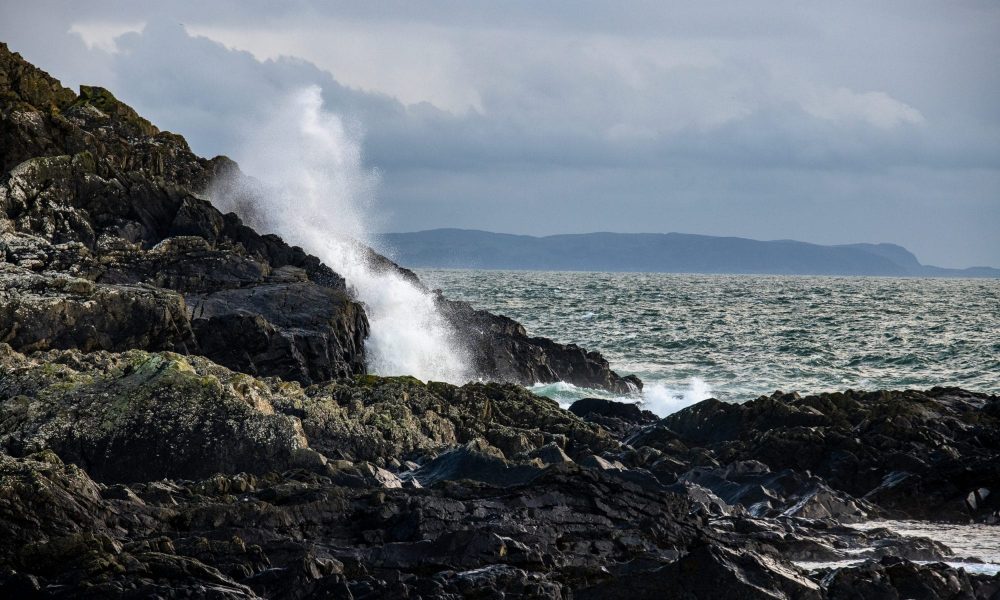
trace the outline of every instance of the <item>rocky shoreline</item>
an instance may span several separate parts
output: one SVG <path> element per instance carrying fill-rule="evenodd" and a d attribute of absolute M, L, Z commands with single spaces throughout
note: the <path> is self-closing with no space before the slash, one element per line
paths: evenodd
<path fill-rule="evenodd" d="M 72 92 L 0 44 L 0 452 L 0 597 L 21 598 L 792 598 L 1000 598 L 1000 576 L 971 574 L 940 561 L 961 562 L 940 542 L 849 525 L 877 518 L 997 523 L 1000 507 L 1000 398 L 954 388 L 824 394 L 804 397 L 778 392 L 737 406 L 709 399 L 661 420 L 636 406 L 595 399 L 580 400 L 567 411 L 522 385 L 560 380 L 622 392 L 639 389 L 642 382 L 615 374 L 600 354 L 530 336 L 517 322 L 438 296 L 437 303 L 463 341 L 483 381 L 462 386 L 366 374 L 367 313 L 344 279 L 314 257 L 213 208 L 204 193 L 217 174 L 238 169 L 228 158 L 197 158 L 180 136 L 159 130 L 100 87 Z M 793 562 L 849 560 L 858 565 L 807 572 Z M 372 252 L 380 267 L 411 274 Z"/>

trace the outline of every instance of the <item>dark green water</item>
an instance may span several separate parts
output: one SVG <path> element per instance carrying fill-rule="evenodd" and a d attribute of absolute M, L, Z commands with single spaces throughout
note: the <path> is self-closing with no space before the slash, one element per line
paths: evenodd
<path fill-rule="evenodd" d="M 520 320 L 531 333 L 601 351 L 620 374 L 635 373 L 647 384 L 643 402 L 662 415 L 709 396 L 731 401 L 744 401 L 775 390 L 817 392 L 849 389 L 912 388 L 954 385 L 981 392 L 1000 393 L 1000 280 L 688 275 L 667 274 L 421 270 L 417 273 L 429 286 L 443 289 L 446 295 Z M 566 402 L 595 392 L 559 384 L 536 387 L 537 391 Z"/>

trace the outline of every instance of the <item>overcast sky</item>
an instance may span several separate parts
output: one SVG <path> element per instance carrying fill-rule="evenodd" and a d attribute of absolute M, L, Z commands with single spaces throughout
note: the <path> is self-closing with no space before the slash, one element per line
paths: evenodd
<path fill-rule="evenodd" d="M 364 163 L 380 175 L 375 204 L 380 228 L 392 232 L 456 226 L 533 235 L 593 231 L 682 232 L 833 243 L 885 241 L 906 245 L 924 263 L 959 267 L 1000 263 L 1000 2 L 798 2 L 470 2 L 207 2 L 50 2 L 33 0 L 0 2 L 0 40 L 73 88 L 82 83 L 103 85 L 162 128 L 183 134 L 197 153 L 240 157 L 244 139 L 296 89 L 318 84 L 325 110 L 339 114 L 362 144 Z"/>

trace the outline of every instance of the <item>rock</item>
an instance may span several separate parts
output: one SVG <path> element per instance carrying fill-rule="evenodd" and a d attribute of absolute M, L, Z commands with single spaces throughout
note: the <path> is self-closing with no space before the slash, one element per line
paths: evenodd
<path fill-rule="evenodd" d="M 0 264 L 0 339 L 23 351 L 58 349 L 102 350 L 121 351 L 133 348 L 187 352 L 198 347 L 187 317 L 183 297 L 170 291 L 141 285 L 103 285 L 59 275 L 37 274 L 5 264 Z"/>
<path fill-rule="evenodd" d="M 857 523 L 879 514 L 878 509 L 865 501 L 831 489 L 821 479 L 804 475 L 789 469 L 774 473 L 770 472 L 767 466 L 757 461 L 739 461 L 724 468 L 695 468 L 677 476 L 680 481 L 697 484 L 711 490 L 730 505 L 743 505 L 753 516 L 788 517 L 800 517 L 812 519 L 823 519 L 836 523 Z"/>
<path fill-rule="evenodd" d="M 837 523 L 857 523 L 865 521 L 877 513 L 863 501 L 851 498 L 845 494 L 836 491 L 821 483 L 817 484 L 797 498 L 793 505 L 785 509 L 780 515 L 826 520 Z"/>
<path fill-rule="evenodd" d="M 51 448 L 65 460 L 87 468 L 92 476 L 104 482 L 130 482 L 179 477 L 196 478 L 214 474 L 263 473 L 301 467 L 325 473 L 328 460 L 339 458 L 377 463 L 353 474 L 382 487 L 400 487 L 401 481 L 381 466 L 394 457 L 408 454 L 420 457 L 468 442 L 465 454 L 441 456 L 417 470 L 415 479 L 424 485 L 465 476 L 502 485 L 529 477 L 539 469 L 528 461 L 509 467 L 505 454 L 487 439 L 508 445 L 516 438 L 511 456 L 533 452 L 558 439 L 575 454 L 613 449 L 615 442 L 602 431 L 515 385 L 472 384 L 459 388 L 445 384 L 424 384 L 411 378 L 382 379 L 367 377 L 303 389 L 299 384 L 260 380 L 223 368 L 204 358 L 166 353 L 52 351 L 27 357 L 0 343 L 0 449 L 17 456 Z M 568 460 L 561 448 L 554 449 Z"/>
<path fill-rule="evenodd" d="M 478 451 L 472 447 L 466 446 L 443 453 L 412 473 L 411 477 L 425 487 L 444 481 L 473 480 L 496 486 L 505 487 L 528 484 L 541 473 L 541 469 L 536 466 L 528 464 L 513 464 L 503 458 Z"/>
<path fill-rule="evenodd" d="M 583 418 L 594 415 L 618 419 L 630 423 L 643 423 L 657 420 L 656 416 L 648 411 L 641 410 L 638 405 L 617 401 L 594 398 L 585 398 L 575 402 L 570 406 L 569 411 Z"/>
<path fill-rule="evenodd" d="M 666 592 L 670 597 L 687 600 L 703 599 L 708 600 L 771 600 L 776 598 L 821 600 L 824 596 L 820 586 L 806 577 L 789 564 L 749 551 L 735 552 L 716 546 L 704 545 L 696 548 L 678 561 L 634 577 L 621 577 L 580 591 L 574 597 L 583 600 L 592 598 L 634 600 L 663 598 Z"/>
<path fill-rule="evenodd" d="M 565 453 L 559 445 L 554 442 L 551 442 L 527 454 L 525 458 L 538 460 L 545 465 L 552 465 L 570 463 L 574 461 Z"/>
<path fill-rule="evenodd" d="M 364 371 L 364 342 L 369 330 L 368 322 L 360 307 L 349 298 L 344 291 L 323 287 L 307 282 L 261 284 L 252 288 L 228 289 L 201 295 L 191 295 L 187 297 L 193 330 L 199 342 L 200 353 L 227 367 L 247 373 L 275 376 L 304 383 L 347 377 Z"/>
<path fill-rule="evenodd" d="M 874 504 L 889 517 L 943 520 L 994 519 L 1000 506 L 995 495 L 975 496 L 969 503 L 969 492 L 1000 486 L 1000 420 L 994 411 L 1000 399 L 953 388 L 935 388 L 926 391 L 880 392 L 849 392 L 802 397 L 778 394 L 739 405 L 707 400 L 665 418 L 662 425 L 678 437 L 668 442 L 678 449 L 701 446 L 724 461 L 756 460 L 776 470 L 786 469 L 816 475 L 831 489 Z M 653 443 L 652 431 L 634 435 L 629 444 Z"/>
<path fill-rule="evenodd" d="M 1000 591 L 1000 576 L 971 575 L 960 569 L 956 569 L 941 563 L 919 565 L 904 559 L 887 557 L 877 561 L 870 560 L 860 565 L 837 570 L 824 576 L 823 583 L 827 590 L 827 596 L 830 600 L 851 599 L 864 600 L 906 598 L 925 600 L 940 600 L 958 598 L 995 598 Z"/>
<path fill-rule="evenodd" d="M 573 413 L 590 422 L 597 424 L 618 437 L 622 437 L 631 432 L 639 425 L 656 422 L 658 419 L 652 412 L 641 410 L 637 404 L 594 398 L 584 398 L 573 403 L 568 410 Z"/>
<path fill-rule="evenodd" d="M 449 321 L 455 326 L 464 347 L 468 348 L 475 370 L 492 380 L 516 382 L 526 385 L 564 381 L 583 387 L 604 389 L 622 394 L 637 393 L 642 389 L 642 382 L 635 376 L 622 377 L 610 369 L 609 363 L 598 352 L 589 352 L 573 344 L 560 344 L 546 338 L 529 336 L 523 326 L 510 318 L 475 309 L 467 303 L 449 300 L 437 295 L 437 304 Z"/>
<path fill-rule="evenodd" d="M 264 472 L 300 464 L 302 456 L 297 452 L 308 445 L 297 418 L 276 413 L 268 399 L 272 390 L 244 376 L 221 368 L 204 359 L 173 354 L 150 354 L 138 351 L 116 354 L 101 352 L 82 355 L 74 351 L 54 352 L 30 358 L 8 351 L 0 366 L 0 448 L 16 456 L 51 448 L 65 460 L 85 467 L 98 480 L 117 482 L 147 481 L 167 477 L 203 477 L 215 473 Z"/>
<path fill-rule="evenodd" d="M 617 461 L 610 461 L 596 455 L 591 454 L 583 458 L 580 462 L 581 466 L 604 471 L 624 471 L 625 469 L 624 465 Z"/>
<path fill-rule="evenodd" d="M 0 50 L 0 151 L 5 175 L 0 181 L 0 259 L 31 272 L 58 271 L 91 282 L 58 293 L 49 288 L 23 298 L 24 281 L 14 281 L 0 297 L 0 338 L 18 349 L 169 350 L 206 356 L 228 367 L 255 375 L 274 376 L 307 384 L 365 373 L 365 342 L 369 325 L 362 306 L 353 298 L 343 278 L 314 257 L 272 235 L 260 235 L 234 214 L 223 215 L 205 199 L 210 192 L 246 179 L 233 162 L 222 156 L 208 161 L 193 154 L 181 136 L 159 130 L 103 88 L 83 86 L 77 96 L 3 46 Z M 442 299 L 438 303 L 472 353 L 474 366 L 484 378 L 521 383 L 564 380 L 581 385 L 626 391 L 642 385 L 636 378 L 619 378 L 599 354 L 542 338 L 530 338 L 517 322 Z M 417 276 L 364 246 L 359 248 L 373 268 L 393 271 L 419 286 Z M 235 202 L 252 222 L 255 218 L 251 197 Z"/>

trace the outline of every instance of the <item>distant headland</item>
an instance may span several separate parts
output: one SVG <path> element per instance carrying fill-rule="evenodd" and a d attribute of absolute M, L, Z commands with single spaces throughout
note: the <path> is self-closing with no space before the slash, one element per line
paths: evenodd
<path fill-rule="evenodd" d="M 671 233 L 614 233 L 606 232 L 555 235 L 540 237 L 460 229 L 436 229 L 416 232 L 382 234 L 381 242 L 400 264 L 413 268 L 465 268 L 488 269 L 704 273 L 728 274 L 838 275 L 924 277 L 1000 277 L 1000 269 L 989 267 L 954 269 L 924 265 L 906 248 L 893 244 L 855 244 L 830 246 L 790 240 L 762 241 L 743 238 Z"/>

